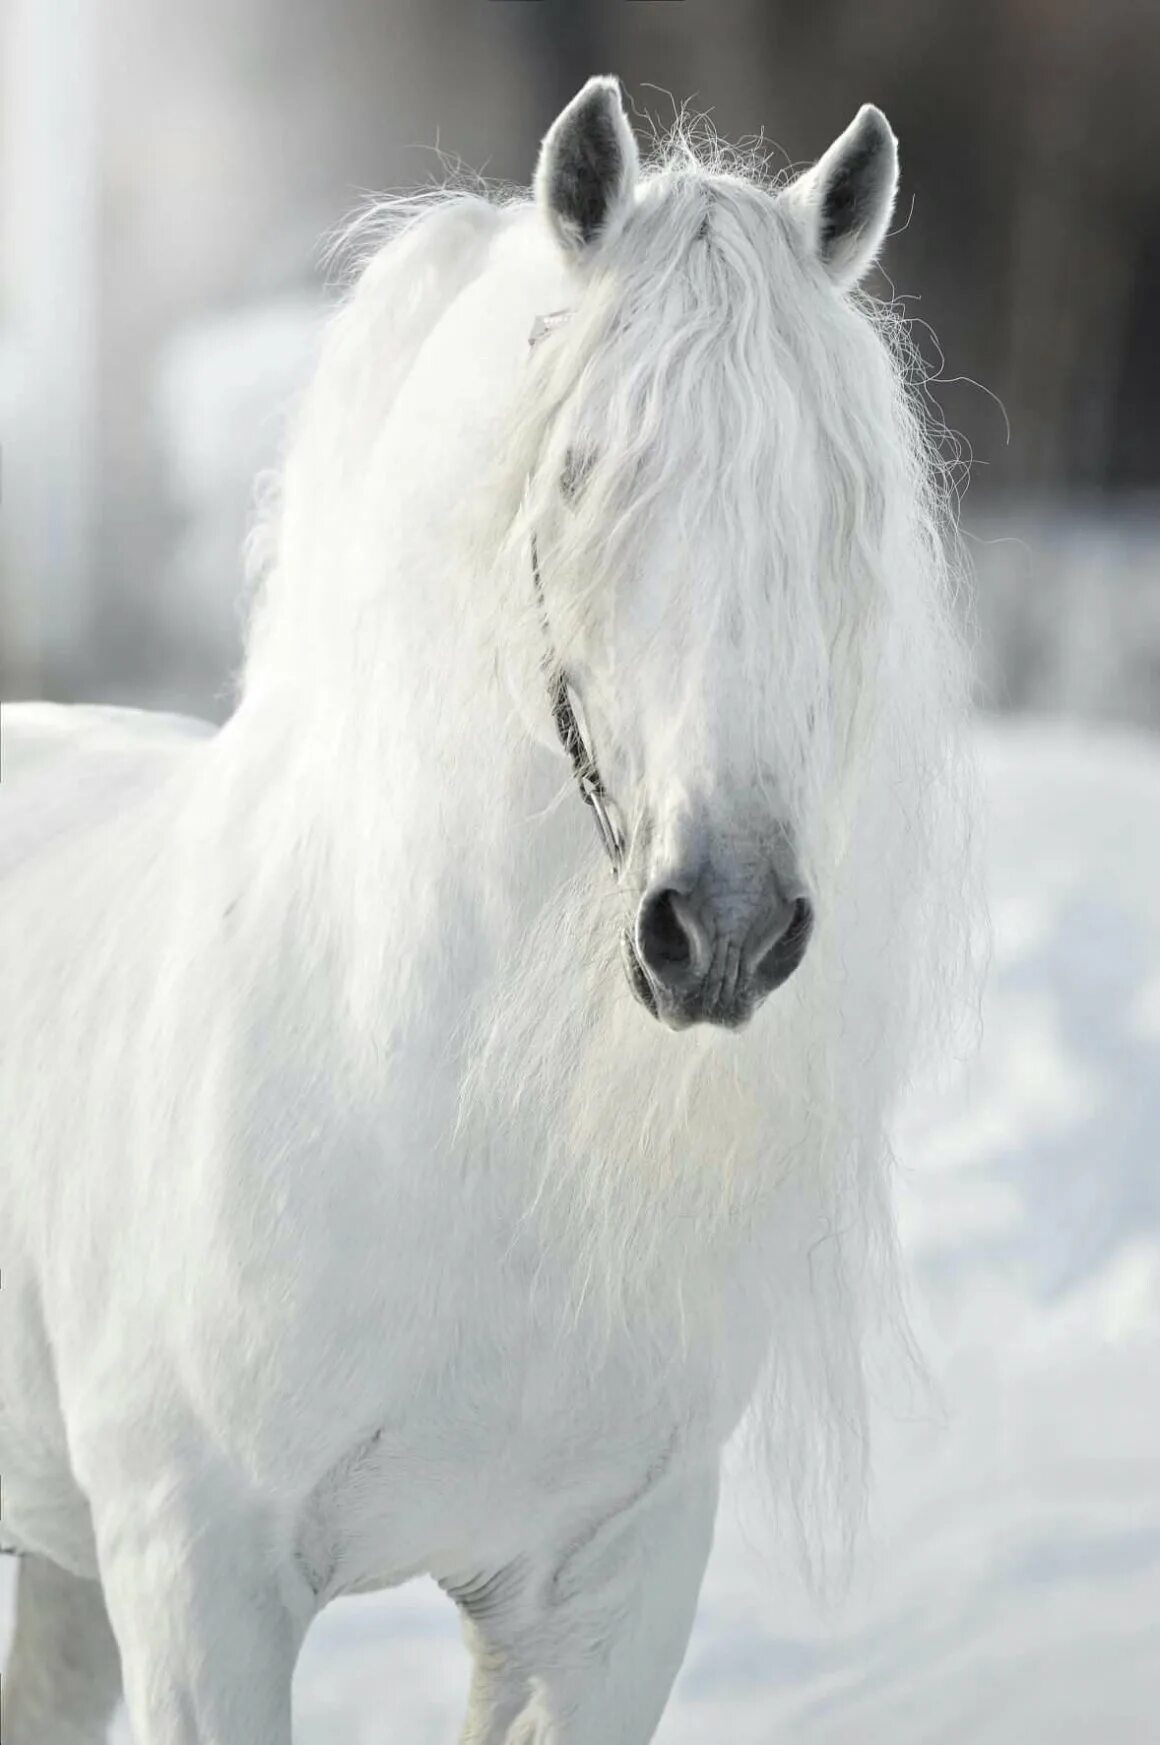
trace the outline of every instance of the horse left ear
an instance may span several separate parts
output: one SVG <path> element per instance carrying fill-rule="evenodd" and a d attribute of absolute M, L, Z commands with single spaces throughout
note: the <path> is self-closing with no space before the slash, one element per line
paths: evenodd
<path fill-rule="evenodd" d="M 611 77 L 592 77 L 552 125 L 543 142 L 535 177 L 536 198 L 566 252 L 577 258 L 598 242 L 631 206 L 639 164 L 636 144 L 623 107 L 618 80 Z"/>
<path fill-rule="evenodd" d="M 884 114 L 874 106 L 866 103 L 849 126 L 814 165 L 791 184 L 782 197 L 804 227 L 809 245 L 840 289 L 857 283 L 871 266 L 883 242 L 894 205 L 898 180 L 898 143 Z"/>

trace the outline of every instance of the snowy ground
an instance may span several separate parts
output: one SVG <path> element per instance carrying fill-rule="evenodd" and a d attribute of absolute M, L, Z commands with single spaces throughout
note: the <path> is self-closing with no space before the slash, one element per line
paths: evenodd
<path fill-rule="evenodd" d="M 1160 745 L 1124 734 L 1009 723 L 982 732 L 996 948 L 981 1057 L 948 1097 L 908 1112 L 902 1136 L 901 1218 L 920 1332 L 942 1392 L 942 1411 L 881 1418 L 874 1525 L 853 1595 L 837 1613 L 821 1618 L 790 1577 L 771 1575 L 754 1549 L 742 1483 L 729 1492 L 689 1655 L 659 1738 L 668 1745 L 810 1745 L 1156 1745 L 1160 1738 L 1160 837 Z M 466 1666 L 450 1604 L 419 1583 L 387 1597 L 338 1604 L 318 1622 L 302 1657 L 297 1684 L 298 1739 L 305 1745 L 450 1745 L 465 1700 Z M 0 1588 L 0 1627 L 6 1630 L 11 1587 Z"/>

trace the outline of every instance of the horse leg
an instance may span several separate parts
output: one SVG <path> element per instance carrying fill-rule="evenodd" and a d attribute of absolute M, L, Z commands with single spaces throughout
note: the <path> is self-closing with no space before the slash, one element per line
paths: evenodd
<path fill-rule="evenodd" d="M 121 1652 L 126 1705 L 136 1745 L 291 1745 L 291 1682 L 295 1662 L 315 1600 L 296 1571 L 278 1560 L 266 1518 L 219 1485 L 190 1482 L 185 1473 L 159 1472 L 149 1482 L 119 1489 L 115 1497 L 92 1499 L 102 1585 Z"/>
<path fill-rule="evenodd" d="M 70 1575 L 49 1561 L 30 1555 L 21 1558 L 17 1581 L 16 1622 L 0 1697 L 0 1737 L 5 1745 L 102 1745 L 121 1689 L 119 1656 L 99 1583 Z"/>
<path fill-rule="evenodd" d="M 569 1546 L 539 1581 L 526 1577 L 518 1589 L 481 1608 L 461 1596 L 476 1667 L 463 1745 L 645 1745 L 653 1736 L 686 1648 L 712 1535 L 717 1501 L 717 1468 L 694 1476 L 667 1480 L 604 1523 L 578 1546 Z"/>

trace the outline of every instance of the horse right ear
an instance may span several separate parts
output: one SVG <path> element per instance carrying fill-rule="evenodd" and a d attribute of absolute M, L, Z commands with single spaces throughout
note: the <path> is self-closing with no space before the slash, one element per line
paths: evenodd
<path fill-rule="evenodd" d="M 578 259 L 612 230 L 631 207 L 639 164 L 636 144 L 623 107 L 618 80 L 611 77 L 592 77 L 549 129 L 542 145 L 535 177 L 535 195 L 559 242 L 571 257 Z"/>
<path fill-rule="evenodd" d="M 804 228 L 808 245 L 839 288 L 850 288 L 869 270 L 885 237 L 896 196 L 898 177 L 897 141 L 883 113 L 871 104 L 864 104 L 851 124 L 813 167 L 793 181 L 782 196 Z"/>

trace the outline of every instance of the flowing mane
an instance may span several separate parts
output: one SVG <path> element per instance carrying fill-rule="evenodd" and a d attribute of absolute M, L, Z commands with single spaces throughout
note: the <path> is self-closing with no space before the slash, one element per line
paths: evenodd
<path fill-rule="evenodd" d="M 627 1316 L 709 1338 L 702 1284 L 743 1233 L 763 1229 L 756 1286 L 773 1333 L 760 1396 L 769 1467 L 808 1538 L 837 1496 L 847 1537 L 860 1507 L 866 1447 L 863 1341 L 884 1319 L 906 1343 L 890 1203 L 890 1112 L 901 1085 L 954 1034 L 972 978 L 971 781 L 960 738 L 968 698 L 946 473 L 903 320 L 861 292 L 806 307 L 808 270 L 757 163 L 705 152 L 684 132 L 651 165 L 632 226 L 534 356 L 524 354 L 547 248 L 528 197 L 452 192 L 384 204 L 372 218 L 377 243 L 337 316 L 287 460 L 284 502 L 252 634 L 246 692 L 277 683 L 306 655 L 343 815 L 360 810 L 360 787 L 387 793 L 407 841 L 467 818 L 476 865 L 454 871 L 472 918 L 471 955 L 491 966 L 449 1048 L 463 1086 L 457 1143 L 470 1172 L 481 1133 L 505 1130 L 514 1156 L 532 1160 L 534 1205 L 551 1213 L 576 1298 L 601 1300 L 608 1326 Z M 528 540 L 580 450 L 585 484 L 554 553 L 555 570 L 579 581 L 551 596 L 559 636 L 596 615 L 656 536 L 656 505 L 679 508 L 678 542 L 726 521 L 732 569 L 707 610 L 743 620 L 749 733 L 775 731 L 797 808 L 814 826 L 803 848 L 821 914 L 812 975 L 791 981 L 758 1027 L 728 1040 L 707 1029 L 672 1040 L 641 1021 L 618 974 L 606 868 L 591 852 L 562 768 L 544 784 L 543 626 L 529 580 Z M 415 427 L 406 386 L 457 305 L 474 293 L 481 360 L 501 358 L 477 472 L 441 481 L 449 534 L 434 571 L 397 547 L 400 521 L 432 511 L 383 460 Z M 386 864 L 350 917 L 351 1004 L 377 1051 L 386 1013 L 423 1001 L 390 959 Z M 837 700 L 825 733 L 794 702 L 823 683 Z M 514 842 L 519 877 L 499 901 L 487 885 Z M 840 805 L 820 803 L 840 770 Z"/>

